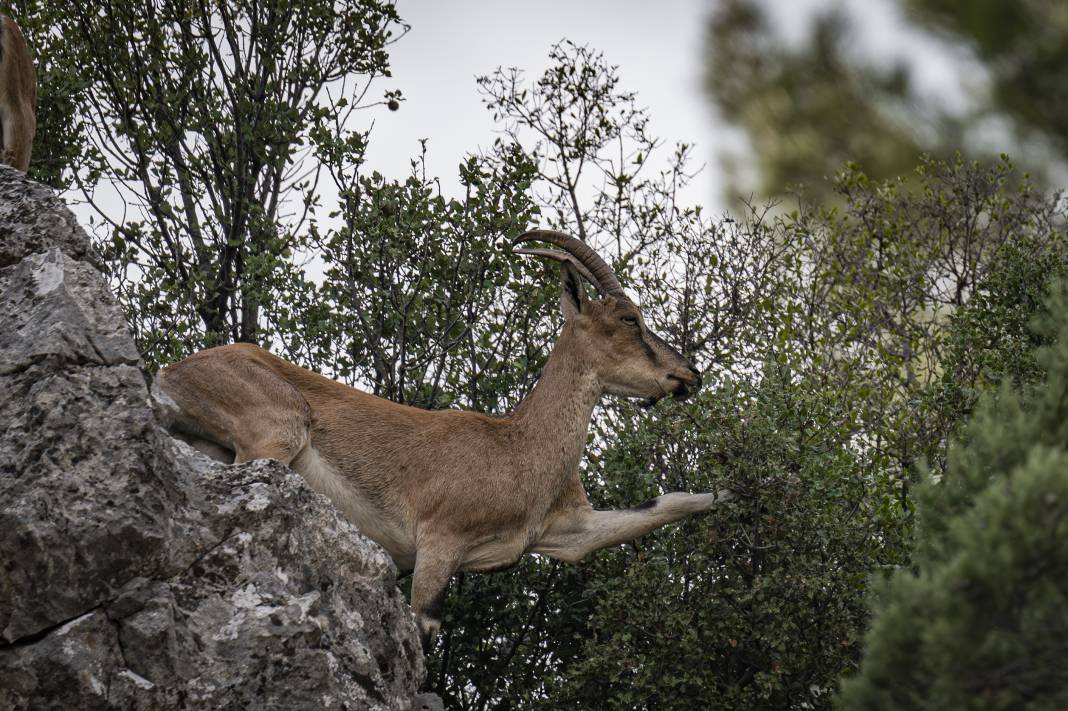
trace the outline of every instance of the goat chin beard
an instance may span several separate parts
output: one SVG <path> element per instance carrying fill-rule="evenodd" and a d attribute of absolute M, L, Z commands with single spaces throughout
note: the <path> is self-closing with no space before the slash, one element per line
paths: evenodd
<path fill-rule="evenodd" d="M 649 409 L 662 399 L 670 395 L 670 393 L 665 390 L 660 386 L 661 392 L 662 393 L 644 398 L 639 402 L 639 406 L 643 409 Z M 677 396 L 672 395 L 673 399 L 682 399 Z"/>

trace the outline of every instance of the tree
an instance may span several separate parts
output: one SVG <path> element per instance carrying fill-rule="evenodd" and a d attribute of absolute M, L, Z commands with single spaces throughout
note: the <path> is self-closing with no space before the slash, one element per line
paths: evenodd
<path fill-rule="evenodd" d="M 858 676 L 844 681 L 839 704 L 846 709 L 960 709 L 1063 708 L 1068 702 L 1068 671 L 1061 662 L 1068 651 L 1068 551 L 1063 544 L 1068 532 L 1068 457 L 1064 407 L 1068 392 L 1068 291 L 1063 283 L 1053 292 L 1036 333 L 1045 343 L 1036 361 L 1045 372 L 1044 382 L 1013 389 L 1007 386 L 986 398 L 961 441 L 953 448 L 945 475 L 931 477 L 917 496 L 921 519 L 911 568 L 898 570 L 876 590 L 873 624 L 865 639 L 865 657 Z"/>
<path fill-rule="evenodd" d="M 74 95 L 88 144 L 73 176 L 111 234 L 104 251 L 116 268 L 111 277 L 130 313 L 136 337 L 151 365 L 197 348 L 232 341 L 261 341 L 272 333 L 263 316 L 278 273 L 300 271 L 293 257 L 307 247 L 301 227 L 318 206 L 318 165 L 304 165 L 314 136 L 349 130 L 346 119 L 365 102 L 371 80 L 388 72 L 387 46 L 402 27 L 392 4 L 375 0 L 328 1 L 258 0 L 218 3 L 202 0 L 142 0 L 102 5 L 69 3 L 50 9 L 51 32 L 64 40 L 49 47 L 61 65 L 75 70 L 81 90 Z M 113 207 L 115 199 L 133 209 L 133 215 Z M 362 134 L 352 133 L 349 140 L 359 144 Z"/>
<path fill-rule="evenodd" d="M 855 162 L 868 174 L 880 180 L 907 175 L 921 151 L 945 158 L 959 151 L 972 158 L 995 159 L 999 151 L 1010 151 L 1041 176 L 1062 175 L 1068 161 L 1068 106 L 1061 80 L 1068 57 L 1068 24 L 1052 3 L 1004 0 L 962 3 L 939 0 L 893 0 L 909 18 L 912 31 L 940 41 L 947 54 L 970 55 L 977 67 L 958 81 L 969 86 L 969 106 L 952 106 L 918 93 L 916 70 L 901 56 L 884 59 L 864 55 L 854 40 L 858 18 L 838 8 L 818 12 L 809 32 L 797 46 L 784 41 L 776 31 L 770 6 L 758 0 L 732 0 L 721 4 L 711 17 L 707 42 L 707 86 L 710 98 L 727 120 L 746 129 L 754 157 L 729 156 L 726 167 L 733 173 L 732 196 L 779 197 L 800 185 L 817 204 L 833 197 L 831 178 L 847 160 Z M 742 161 L 756 163 L 755 177 L 741 169 Z M 993 146 L 989 136 L 1001 136 Z"/>
<path fill-rule="evenodd" d="M 955 41 L 966 44 L 973 50 L 990 74 L 990 94 L 988 104 L 979 110 L 984 113 L 1002 113 L 1010 119 L 1021 138 L 1048 143 L 1058 155 L 1062 165 L 1068 154 L 1068 102 L 1061 79 L 1068 62 L 1068 18 L 1061 7 L 1039 0 L 985 0 L 969 3 L 957 3 L 946 0 L 908 0 L 907 6 L 917 21 L 948 34 Z"/>
<path fill-rule="evenodd" d="M 425 153 L 413 162 L 413 174 L 403 181 L 391 181 L 378 174 L 363 175 L 358 167 L 340 170 L 327 163 L 341 195 L 340 227 L 321 234 L 314 228 L 310 238 L 322 260 L 323 280 L 318 286 L 301 279 L 283 287 L 287 297 L 264 308 L 284 332 L 279 344 L 286 356 L 394 401 L 427 408 L 459 406 L 494 412 L 517 400 L 530 386 L 550 335 L 544 322 L 546 293 L 543 285 L 529 277 L 534 266 L 514 258 L 500 238 L 522 233 L 534 218 L 536 208 L 527 195 L 534 170 L 526 154 L 500 142 L 492 158 L 469 157 L 460 167 L 463 197 L 447 199 L 425 173 Z"/>

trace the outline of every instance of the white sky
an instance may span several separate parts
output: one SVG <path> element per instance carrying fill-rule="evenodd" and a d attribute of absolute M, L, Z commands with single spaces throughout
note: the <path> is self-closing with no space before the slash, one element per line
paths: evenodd
<path fill-rule="evenodd" d="M 712 162 L 715 149 L 711 107 L 701 93 L 701 55 L 707 3 L 699 0 L 616 1 L 600 0 L 541 0 L 537 2 L 400 0 L 397 10 L 413 29 L 391 48 L 393 76 L 388 85 L 402 90 L 406 98 L 399 111 L 378 113 L 368 155 L 369 166 L 385 175 L 398 178 L 408 174 L 410 158 L 419 152 L 419 138 L 428 138 L 428 174 L 439 176 L 447 193 L 458 185 L 456 167 L 464 155 L 493 142 L 495 127 L 490 113 L 483 108 L 474 77 L 490 73 L 499 66 L 520 68 L 533 80 L 547 68 L 550 46 L 563 38 L 601 50 L 609 63 L 618 65 L 622 89 L 637 92 L 639 102 L 651 110 L 653 132 L 670 146 L 678 140 L 697 144 L 696 161 L 709 163 L 686 196 L 689 202 L 708 203 L 722 192 Z"/>

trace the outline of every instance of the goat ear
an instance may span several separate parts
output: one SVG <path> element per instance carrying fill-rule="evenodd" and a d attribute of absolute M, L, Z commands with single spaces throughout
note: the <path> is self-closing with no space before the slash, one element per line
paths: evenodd
<path fill-rule="evenodd" d="M 561 295 L 560 300 L 561 310 L 566 321 L 582 312 L 582 310 L 588 299 L 582 279 L 577 270 L 569 262 L 561 262 Z"/>

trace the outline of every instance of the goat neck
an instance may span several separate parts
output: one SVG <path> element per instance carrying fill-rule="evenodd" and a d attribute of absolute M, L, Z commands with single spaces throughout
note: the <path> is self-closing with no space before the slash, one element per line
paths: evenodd
<path fill-rule="evenodd" d="M 568 474 L 576 470 L 585 448 L 587 433 L 593 410 L 603 393 L 591 363 L 583 357 L 571 325 L 566 323 L 535 386 L 510 417 L 516 428 L 521 452 L 532 454 L 534 459 L 551 465 L 555 473 Z M 558 452 L 558 457 L 546 457 L 546 452 Z"/>

